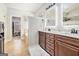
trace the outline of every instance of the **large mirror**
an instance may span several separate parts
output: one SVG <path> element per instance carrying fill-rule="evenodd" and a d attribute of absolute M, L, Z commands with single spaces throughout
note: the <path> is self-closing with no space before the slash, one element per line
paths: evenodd
<path fill-rule="evenodd" d="M 79 25 L 79 3 L 64 3 L 63 5 L 62 3 L 63 9 L 63 24 L 67 26 L 68 25 Z"/>
<path fill-rule="evenodd" d="M 56 18 L 56 8 L 55 4 L 51 4 L 52 6 L 47 10 L 46 11 L 46 26 L 55 26 Z M 50 6 L 50 5 L 49 4 L 49 6 Z"/>

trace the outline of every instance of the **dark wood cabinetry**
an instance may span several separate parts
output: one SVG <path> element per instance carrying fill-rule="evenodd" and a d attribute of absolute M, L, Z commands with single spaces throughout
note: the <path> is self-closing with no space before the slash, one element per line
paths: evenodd
<path fill-rule="evenodd" d="M 54 34 L 48 33 L 46 33 L 46 50 L 50 55 L 54 55 Z"/>
<path fill-rule="evenodd" d="M 42 32 L 39 32 L 39 45 L 48 53 L 52 56 L 79 56 L 79 39 L 78 38 L 74 38 L 66 36 L 55 34 Z"/>
<path fill-rule="evenodd" d="M 45 48 L 45 41 L 46 43 L 45 38 L 45 32 L 39 32 L 39 44 L 44 50 Z"/>
<path fill-rule="evenodd" d="M 79 40 L 76 40 L 76 38 L 66 37 L 67 36 L 55 35 L 56 40 L 55 40 L 55 54 L 56 56 L 78 56 L 79 55 L 79 47 L 78 47 L 79 45 L 78 45 L 79 44 Z M 78 44 L 77 44 L 78 43 Z"/>

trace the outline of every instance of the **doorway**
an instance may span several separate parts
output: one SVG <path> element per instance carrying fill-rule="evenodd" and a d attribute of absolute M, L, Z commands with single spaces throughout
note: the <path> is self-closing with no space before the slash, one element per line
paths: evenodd
<path fill-rule="evenodd" d="M 15 38 L 21 38 L 21 19 L 22 18 L 13 16 L 12 19 L 12 37 Z"/>

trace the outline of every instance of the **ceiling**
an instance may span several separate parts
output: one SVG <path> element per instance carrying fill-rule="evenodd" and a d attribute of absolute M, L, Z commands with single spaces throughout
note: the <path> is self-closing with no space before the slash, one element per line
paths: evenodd
<path fill-rule="evenodd" d="M 19 10 L 28 12 L 32 12 L 33 13 L 37 11 L 45 4 L 47 3 L 7 3 L 4 5 L 8 6 L 6 7 L 12 9 L 10 8 L 14 9 L 12 8 Z"/>

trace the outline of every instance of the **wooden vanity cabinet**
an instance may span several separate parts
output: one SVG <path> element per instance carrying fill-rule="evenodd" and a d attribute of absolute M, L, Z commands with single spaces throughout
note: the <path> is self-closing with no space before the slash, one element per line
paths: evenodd
<path fill-rule="evenodd" d="M 46 33 L 46 51 L 52 56 L 54 56 L 54 51 L 55 53 L 54 48 L 54 34 L 48 33 Z"/>
<path fill-rule="evenodd" d="M 44 49 L 45 51 L 45 44 L 46 46 L 45 41 L 46 43 L 45 36 L 45 32 L 40 32 L 39 30 L 39 43 L 40 47 Z"/>
<path fill-rule="evenodd" d="M 68 36 L 55 35 L 55 40 L 56 38 L 55 43 L 55 56 L 78 56 L 79 54 L 79 40 L 77 38 L 67 37 Z"/>
<path fill-rule="evenodd" d="M 52 56 L 79 56 L 79 39 L 78 38 L 74 38 L 67 36 L 55 34 L 42 32 L 39 32 L 39 44 L 46 52 Z"/>

